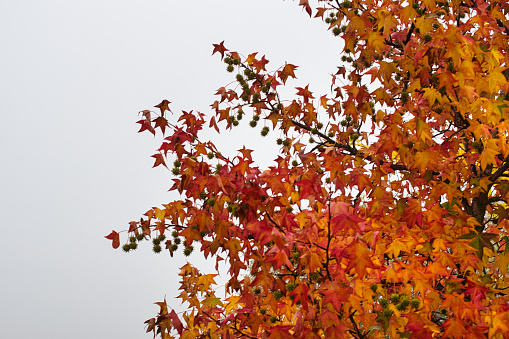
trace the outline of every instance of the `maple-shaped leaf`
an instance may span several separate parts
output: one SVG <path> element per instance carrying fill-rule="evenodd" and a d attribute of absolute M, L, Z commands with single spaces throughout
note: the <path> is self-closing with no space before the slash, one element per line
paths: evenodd
<path fill-rule="evenodd" d="M 170 102 L 166 99 L 162 101 L 162 102 L 155 106 L 153 107 L 159 108 L 161 112 L 161 115 L 164 116 L 165 111 L 167 111 L 171 112 L 170 108 L 169 107 Z"/>
<path fill-rule="evenodd" d="M 154 135 L 155 135 L 155 130 L 152 126 L 151 121 L 146 119 L 143 119 L 136 122 L 141 125 L 139 132 L 138 130 L 138 133 L 145 131 L 146 129 Z"/>
<path fill-rule="evenodd" d="M 139 224 L 139 222 L 134 221 L 130 221 L 132 222 L 129 222 L 129 228 L 128 232 L 133 232 L 138 228 Z"/>
<path fill-rule="evenodd" d="M 214 47 L 212 55 L 218 52 L 221 54 L 221 59 L 225 58 L 224 57 L 224 53 L 229 50 L 225 48 L 224 45 L 224 41 L 220 42 L 222 43 L 217 44 L 213 44 L 213 48 Z"/>
<path fill-rule="evenodd" d="M 104 237 L 107 239 L 112 240 L 112 245 L 114 249 L 118 248 L 120 246 L 120 242 L 119 233 L 115 232 L 117 231 L 113 231 L 108 235 Z"/>
<path fill-rule="evenodd" d="M 155 123 L 155 127 L 153 128 L 160 128 L 164 136 L 167 125 L 168 127 L 168 123 L 167 119 L 161 116 L 162 117 L 157 117 L 153 122 Z"/>
<path fill-rule="evenodd" d="M 327 8 L 317 8 L 317 12 L 314 17 L 316 18 L 318 17 L 322 17 L 323 19 L 324 14 L 327 10 Z"/>
<path fill-rule="evenodd" d="M 156 166 L 162 165 L 168 168 L 165 162 L 163 155 L 159 153 L 152 155 L 153 158 L 155 158 L 155 162 L 153 166 L 154 167 L 158 167 Z"/>
<path fill-rule="evenodd" d="M 175 310 L 173 310 L 164 317 L 171 319 L 173 328 L 175 328 L 179 334 L 179 335 L 183 335 L 182 334 L 184 327 Z"/>
<path fill-rule="evenodd" d="M 484 171 L 488 165 L 496 165 L 497 161 L 496 162 L 496 157 L 499 153 L 499 151 L 495 140 L 491 140 L 488 144 L 484 149 L 479 159 L 481 165 L 481 169 Z"/>
<path fill-rule="evenodd" d="M 444 333 L 444 337 L 454 338 L 455 339 L 459 339 L 464 338 L 465 334 L 467 333 L 467 329 L 465 328 L 463 323 L 460 319 L 454 318 L 449 318 L 444 324 L 445 331 Z"/>
<path fill-rule="evenodd" d="M 284 85 L 289 77 L 296 78 L 294 71 L 299 67 L 297 66 L 286 63 L 284 67 L 279 73 L 279 77 L 283 82 Z"/>
<path fill-rule="evenodd" d="M 302 306 L 305 311 L 308 311 L 308 298 L 309 286 L 305 283 L 301 282 L 289 295 L 290 295 L 294 296 L 293 303 L 294 305 L 300 301 Z"/>
<path fill-rule="evenodd" d="M 303 98 L 304 103 L 308 103 L 310 98 L 313 99 L 314 99 L 313 95 L 312 94 L 308 89 L 309 85 L 308 84 L 305 88 L 297 87 L 296 89 L 298 90 L 297 95 L 302 96 Z"/>

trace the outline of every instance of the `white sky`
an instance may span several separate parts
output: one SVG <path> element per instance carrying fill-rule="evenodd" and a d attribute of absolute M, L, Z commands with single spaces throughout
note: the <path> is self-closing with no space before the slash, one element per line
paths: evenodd
<path fill-rule="evenodd" d="M 295 1 L 267 0 L 166 1 L 102 0 L 16 0 L 0 2 L 0 108 L 2 116 L 0 183 L 0 211 L 3 239 L 0 243 L 0 338 L 88 338 L 152 338 L 144 330 L 143 322 L 156 314 L 158 308 L 151 303 L 167 298 L 177 309 L 178 268 L 186 261 L 181 253 L 171 260 L 168 254 L 154 255 L 148 242 L 129 255 L 114 249 L 104 236 L 113 230 L 124 229 L 148 209 L 177 197 L 168 193 L 172 176 L 161 167 L 152 170 L 152 154 L 161 142 L 147 133 L 137 134 L 137 111 L 150 108 L 164 99 L 171 100 L 173 112 L 193 109 L 209 113 L 216 89 L 233 80 L 218 55 L 211 56 L 212 44 L 225 40 L 225 47 L 245 54 L 258 52 L 270 59 L 269 69 L 276 69 L 286 61 L 298 65 L 297 80 L 289 83 L 292 87 L 309 85 L 317 98 L 330 88 L 330 76 L 339 64 L 340 43 L 318 19 L 310 19 Z M 245 144 L 249 148 L 257 148 L 253 158 L 267 165 L 275 151 L 274 134 L 265 145 L 259 142 L 259 129 L 250 130 L 245 119 L 237 132 L 218 139 L 224 154 L 232 155 Z M 209 267 L 196 254 L 189 260 L 205 270 Z"/>

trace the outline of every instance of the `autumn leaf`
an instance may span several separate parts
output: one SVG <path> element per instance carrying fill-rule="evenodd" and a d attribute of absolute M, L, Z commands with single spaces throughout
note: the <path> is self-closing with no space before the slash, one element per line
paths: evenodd
<path fill-rule="evenodd" d="M 312 13 L 312 10 L 309 4 L 309 0 L 300 0 L 299 3 L 299 5 L 303 7 L 310 17 L 311 17 Z"/>
<path fill-rule="evenodd" d="M 298 68 L 297 66 L 290 64 L 285 64 L 284 68 L 279 73 L 279 77 L 283 82 L 284 85 L 289 77 L 296 78 L 294 71 Z"/>
<path fill-rule="evenodd" d="M 224 45 L 224 41 L 220 42 L 222 43 L 217 44 L 213 44 L 213 48 L 214 47 L 212 55 L 218 52 L 221 54 L 221 59 L 225 58 L 224 57 L 224 53 L 229 50 L 225 48 Z"/>
<path fill-rule="evenodd" d="M 147 130 L 153 134 L 155 135 L 155 130 L 152 126 L 150 120 L 144 119 L 137 121 L 141 126 L 139 131 L 137 132 L 139 133 L 144 131 Z"/>
<path fill-rule="evenodd" d="M 159 153 L 152 155 L 153 158 L 155 158 L 155 162 L 153 166 L 154 167 L 158 167 L 156 166 L 162 165 L 167 168 L 168 168 L 165 162 L 163 155 Z"/>
<path fill-rule="evenodd" d="M 155 106 L 153 107 L 159 108 L 161 112 L 161 116 L 164 116 L 165 111 L 167 111 L 171 112 L 170 108 L 169 107 L 170 102 L 166 99 L 162 101 L 162 102 Z"/>
<path fill-rule="evenodd" d="M 104 237 L 107 239 L 112 240 L 112 245 L 114 249 L 118 248 L 120 245 L 120 240 L 119 233 L 115 232 L 117 231 L 113 231 L 108 235 Z"/>

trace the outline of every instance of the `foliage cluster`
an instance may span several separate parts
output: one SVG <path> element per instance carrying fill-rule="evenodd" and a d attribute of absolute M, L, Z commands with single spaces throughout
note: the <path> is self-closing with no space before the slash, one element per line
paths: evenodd
<path fill-rule="evenodd" d="M 295 76 L 297 66 L 287 63 L 275 71 L 267 71 L 268 59 L 255 53 L 245 56 L 227 49 L 223 42 L 214 45 L 213 54 L 218 54 L 236 80 L 217 91 L 218 100 L 212 104 L 213 114 L 209 116 L 199 112 L 182 112 L 173 120 L 167 99 L 158 104 L 159 112 L 141 111 L 140 132 L 161 133 L 165 138 L 154 157 L 156 166 L 167 166 L 175 176 L 171 189 L 180 192 L 181 199 L 150 209 L 139 222 L 131 222 L 124 251 L 133 251 L 141 240 L 152 238 L 154 252 L 169 251 L 172 255 L 181 247 L 188 256 L 195 248 L 218 264 L 225 259 L 230 269 L 224 299 L 217 296 L 214 274 L 203 274 L 189 263 L 180 269 L 181 298 L 190 308 L 180 316 L 163 301 L 158 315 L 147 321 L 147 330 L 164 338 L 275 338 L 509 338 L 508 224 L 509 220 L 508 70 L 509 2 L 502 0 L 362 0 L 320 1 L 315 11 L 306 0 L 299 0 L 306 13 L 322 20 L 331 33 L 344 41 L 343 60 L 332 80 L 331 95 L 315 96 L 308 87 L 297 87 L 294 99 L 281 98 L 278 89 Z M 273 166 L 261 169 L 252 161 L 252 150 L 241 148 L 236 156 L 226 156 L 210 141 L 201 139 L 201 129 L 227 130 L 247 122 L 254 129 L 262 125 L 261 136 L 277 132 L 279 153 Z M 115 230 L 107 236 L 115 248 L 120 246 L 120 235 Z"/>

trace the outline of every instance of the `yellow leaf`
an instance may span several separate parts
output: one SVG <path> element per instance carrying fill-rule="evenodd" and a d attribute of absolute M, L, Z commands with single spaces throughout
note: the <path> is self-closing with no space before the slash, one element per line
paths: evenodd
<path fill-rule="evenodd" d="M 200 276 L 198 279 L 197 285 L 199 286 L 199 290 L 201 291 L 205 291 L 209 290 L 211 285 L 214 284 L 215 284 L 214 277 L 218 275 L 216 274 L 207 274 Z"/>
<path fill-rule="evenodd" d="M 417 77 L 409 87 L 407 90 L 409 92 L 413 92 L 417 89 L 421 90 L 420 89 L 422 88 L 419 77 L 418 79 Z"/>
<path fill-rule="evenodd" d="M 233 310 L 238 308 L 239 306 L 238 301 L 240 300 L 241 296 L 232 296 L 228 298 L 227 299 L 228 303 L 226 305 L 226 312 L 228 313 Z"/>
<path fill-rule="evenodd" d="M 496 145 L 496 140 L 492 139 L 488 140 L 486 145 L 479 159 L 481 165 L 481 169 L 484 171 L 489 164 L 496 165 L 496 161 L 495 157 L 499 154 L 499 150 L 497 144 Z"/>
<path fill-rule="evenodd" d="M 426 139 L 431 140 L 432 138 L 430 133 L 430 129 L 429 125 L 425 122 L 421 120 L 417 119 L 416 124 L 416 128 L 417 136 L 420 140 L 425 141 Z"/>
<path fill-rule="evenodd" d="M 435 101 L 440 99 L 441 97 L 441 95 L 436 89 L 432 88 L 425 88 L 423 97 L 427 99 L 429 104 L 432 105 L 436 102 Z"/>
<path fill-rule="evenodd" d="M 502 84 L 504 84 L 507 82 L 505 77 L 504 76 L 501 72 L 501 67 L 499 67 L 490 72 L 489 79 L 489 93 L 493 93 L 499 90 Z"/>
<path fill-rule="evenodd" d="M 385 46 L 384 39 L 381 35 L 375 33 L 371 33 L 368 37 L 368 47 L 372 49 L 378 53 L 380 53 Z"/>
<path fill-rule="evenodd" d="M 165 211 L 164 209 L 162 210 L 158 208 L 155 208 L 155 217 L 160 220 L 163 221 L 165 220 Z"/>
<path fill-rule="evenodd" d="M 429 154 L 426 152 L 417 152 L 415 158 L 414 157 L 415 163 L 415 164 L 419 169 L 423 174 L 426 171 L 429 160 Z"/>
<path fill-rule="evenodd" d="M 182 334 L 181 339 L 196 339 L 198 336 L 198 332 L 197 334 L 195 330 L 190 330 L 186 331 Z"/>
<path fill-rule="evenodd" d="M 223 305 L 219 298 L 213 297 L 209 297 L 204 300 L 203 299 L 202 305 L 207 307 L 209 308 L 213 308 L 217 306 L 223 306 Z"/>
<path fill-rule="evenodd" d="M 396 240 L 392 242 L 385 252 L 385 253 L 394 255 L 392 256 L 394 257 L 399 257 L 401 251 L 407 251 L 407 246 L 402 242 L 398 240 Z"/>
<path fill-rule="evenodd" d="M 507 254 L 503 254 L 499 255 L 498 259 L 495 264 L 495 267 L 497 267 L 502 275 L 505 276 L 507 272 L 509 264 L 509 255 L 506 253 Z"/>

